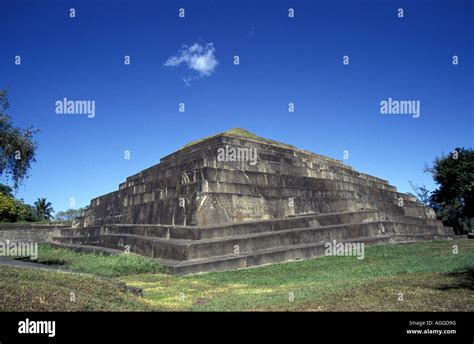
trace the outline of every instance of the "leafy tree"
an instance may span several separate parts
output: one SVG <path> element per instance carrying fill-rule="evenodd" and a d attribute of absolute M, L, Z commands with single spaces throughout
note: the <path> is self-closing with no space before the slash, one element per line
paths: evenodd
<path fill-rule="evenodd" d="M 0 222 L 15 222 L 22 218 L 22 217 L 26 215 L 26 211 L 24 206 L 21 201 L 18 200 L 3 193 L 0 193 Z"/>
<path fill-rule="evenodd" d="M 55 219 L 58 221 L 71 221 L 75 219 L 77 217 L 81 215 L 82 211 L 86 209 L 87 208 L 82 208 L 78 209 L 69 209 L 65 211 L 60 211 L 56 213 Z"/>
<path fill-rule="evenodd" d="M 4 221 L 13 222 L 22 221 L 29 222 L 33 222 L 37 220 L 36 213 L 36 208 L 30 205 L 26 204 L 21 200 L 15 199 L 12 193 L 12 189 L 8 186 L 0 183 L 0 222 L 6 222 Z"/>
<path fill-rule="evenodd" d="M 4 89 L 0 91 L 0 177 L 3 175 L 12 180 L 14 189 L 18 188 L 18 186 L 28 175 L 32 163 L 36 161 L 35 156 L 37 144 L 32 136 L 38 131 L 30 127 L 24 130 L 14 127 L 11 121 L 11 117 L 5 114 L 9 107 L 8 96 L 8 92 Z"/>
<path fill-rule="evenodd" d="M 413 184 L 410 180 L 409 182 L 416 195 L 412 195 L 417 198 L 418 202 L 426 206 L 431 206 L 431 202 L 430 198 L 431 198 L 430 192 L 423 183 L 421 186 Z"/>
<path fill-rule="evenodd" d="M 24 211 L 23 211 L 21 216 L 19 219 L 19 221 L 31 222 L 35 222 L 38 221 L 36 210 L 36 208 L 28 204 L 23 204 Z"/>
<path fill-rule="evenodd" d="M 37 220 L 39 221 L 52 219 L 52 214 L 54 211 L 50 202 L 47 202 L 46 198 L 38 198 L 38 200 L 33 204 L 35 204 Z"/>
<path fill-rule="evenodd" d="M 472 224 L 474 216 L 474 149 L 457 148 L 449 155 L 438 157 L 435 160 L 432 167 L 426 166 L 425 171 L 432 173 L 433 179 L 440 186 L 431 194 L 430 201 L 438 216 L 446 225 L 451 226 L 455 229 L 456 233 L 460 234 L 468 230 Z"/>
<path fill-rule="evenodd" d="M 1 193 L 7 196 L 12 197 L 13 197 L 13 191 L 11 187 L 7 185 L 0 183 L 0 193 Z"/>

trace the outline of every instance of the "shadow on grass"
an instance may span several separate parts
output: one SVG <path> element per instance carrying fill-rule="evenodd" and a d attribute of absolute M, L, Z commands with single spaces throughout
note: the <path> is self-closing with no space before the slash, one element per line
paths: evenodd
<path fill-rule="evenodd" d="M 47 265 L 55 267 L 60 267 L 65 265 L 66 263 L 66 261 L 65 260 L 57 259 L 52 259 L 42 260 L 40 261 L 36 259 L 33 259 L 29 257 L 17 257 L 13 259 L 15 260 L 22 261 L 32 263 L 37 263 L 45 265 Z"/>
<path fill-rule="evenodd" d="M 452 272 L 445 275 L 451 278 L 454 278 L 454 282 L 451 284 L 442 286 L 437 289 L 444 290 L 459 289 L 463 289 L 474 290 L 474 268 L 469 268 L 465 270 L 457 272 Z"/>

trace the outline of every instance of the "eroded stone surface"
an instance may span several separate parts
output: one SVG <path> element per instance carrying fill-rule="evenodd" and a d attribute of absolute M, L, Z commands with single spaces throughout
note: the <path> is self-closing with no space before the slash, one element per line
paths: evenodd
<path fill-rule="evenodd" d="M 93 199 L 89 209 L 74 223 L 74 228 L 64 229 L 54 240 L 57 245 L 85 252 L 102 252 L 106 254 L 135 253 L 155 258 L 172 273 L 182 274 L 233 269 L 297 259 L 305 259 L 324 254 L 325 243 L 336 240 L 340 242 L 374 244 L 388 244 L 447 238 L 453 235 L 452 230 L 435 219 L 433 210 L 419 204 L 414 197 L 399 192 L 385 180 L 359 172 L 339 161 L 265 139 L 260 139 L 249 133 L 243 137 L 232 131 L 213 136 L 199 141 L 161 159 L 160 163 L 127 178 L 117 191 Z M 245 155 L 246 150 L 256 152 L 251 161 L 236 159 Z M 226 153 L 219 155 L 223 148 Z M 232 152 L 241 152 L 232 156 Z"/>
<path fill-rule="evenodd" d="M 390 209 L 395 213 L 424 217 L 432 216 L 429 210 L 419 206 L 411 196 L 399 193 L 385 180 L 357 172 L 340 161 L 283 145 L 252 138 L 246 138 L 225 133 L 209 138 L 164 157 L 160 163 L 129 177 L 119 186 L 119 190 L 93 199 L 89 209 L 74 225 L 81 227 L 115 223 L 132 224 L 163 224 L 191 226 L 271 219 L 306 213 L 327 213 L 365 209 Z M 257 161 L 222 161 L 219 157 L 219 149 L 230 147 L 236 149 L 251 149 L 257 152 Z M 404 202 L 402 208 L 397 205 L 400 201 Z"/>

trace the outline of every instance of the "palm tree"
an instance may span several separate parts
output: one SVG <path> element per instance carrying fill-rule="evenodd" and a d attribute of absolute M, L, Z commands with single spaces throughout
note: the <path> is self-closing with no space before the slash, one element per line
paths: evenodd
<path fill-rule="evenodd" d="M 36 208 L 37 217 L 39 221 L 44 220 L 48 220 L 52 219 L 52 214 L 54 210 L 51 203 L 46 201 L 46 198 L 38 198 L 38 199 L 34 204 Z"/>

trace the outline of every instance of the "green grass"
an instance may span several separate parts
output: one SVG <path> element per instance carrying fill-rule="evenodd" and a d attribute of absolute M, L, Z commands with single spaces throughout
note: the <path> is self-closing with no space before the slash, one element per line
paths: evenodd
<path fill-rule="evenodd" d="M 437 241 L 395 246 L 384 245 L 367 247 L 365 260 L 358 260 L 354 257 L 328 257 L 228 272 L 213 273 L 181 277 L 160 274 L 156 275 L 148 274 L 122 277 L 121 280 L 129 284 L 143 289 L 145 297 L 160 310 L 193 310 L 216 311 L 229 310 L 237 311 L 250 310 L 431 310 L 474 310 L 474 295 L 472 287 L 474 264 L 474 241 L 468 240 Z M 454 243 L 459 246 L 459 254 L 452 253 Z M 404 301 L 398 301 L 399 292 L 404 294 Z M 290 295 L 294 295 L 294 300 L 290 301 Z"/>
<path fill-rule="evenodd" d="M 0 310 L 13 310 L 19 303 L 21 309 L 46 310 L 138 310 L 245 311 L 474 311 L 474 240 L 452 240 L 423 242 L 404 245 L 382 245 L 367 247 L 364 260 L 358 260 L 354 257 L 326 257 L 235 271 L 211 273 L 186 276 L 174 276 L 156 272 L 156 265 L 149 265 L 150 261 L 134 261 L 142 258 L 128 255 L 118 256 L 102 256 L 78 253 L 41 246 L 40 251 L 40 260 L 54 262 L 61 259 L 71 270 L 101 274 L 105 276 L 119 276 L 110 281 L 104 281 L 95 277 L 67 273 L 0 267 Z M 123 290 L 112 281 L 125 283 L 143 290 L 143 300 Z M 71 289 L 77 290 L 83 301 L 71 304 L 64 301 Z M 48 295 L 50 302 L 37 302 L 38 295 Z M 453 254 L 453 245 L 458 245 L 459 254 Z M 401 294 L 404 300 L 399 300 Z"/>
<path fill-rule="evenodd" d="M 99 275 L 107 277 L 114 277 L 126 275 L 145 273 L 155 273 L 164 271 L 159 264 L 148 258 L 132 254 L 110 255 L 112 256 L 84 253 L 80 253 L 65 249 L 54 248 L 48 245 L 39 245 L 38 262 L 43 264 L 54 265 L 67 270 Z"/>
<path fill-rule="evenodd" d="M 140 298 L 127 291 L 115 281 L 110 281 L 87 275 L 23 268 L 17 268 L 5 266 L 0 266 L 0 311 L 122 311 L 152 310 L 153 308 L 147 301 Z"/>

